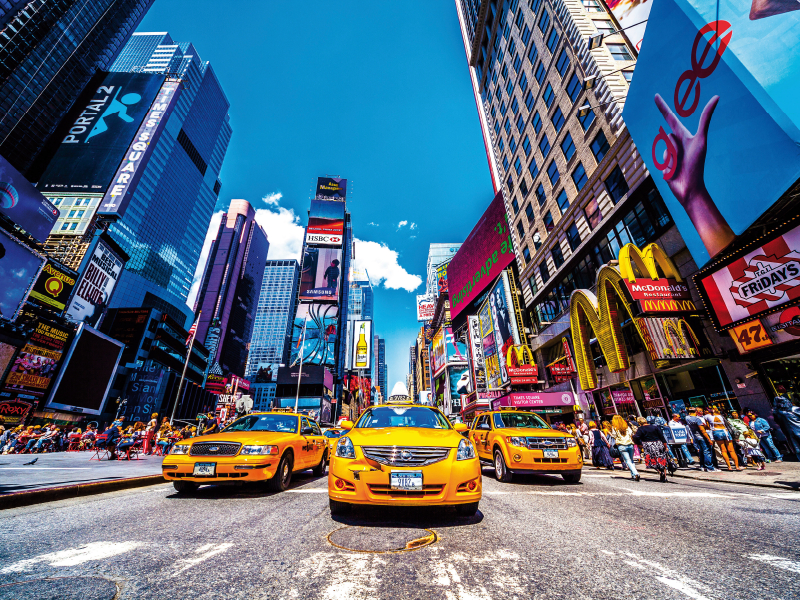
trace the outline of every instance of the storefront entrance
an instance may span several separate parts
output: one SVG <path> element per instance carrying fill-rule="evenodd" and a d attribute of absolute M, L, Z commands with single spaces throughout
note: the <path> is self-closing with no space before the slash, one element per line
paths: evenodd
<path fill-rule="evenodd" d="M 722 412 L 741 411 L 741 407 L 729 381 L 724 371 L 717 360 L 707 360 L 684 367 L 661 372 L 657 376 L 659 386 L 664 394 L 671 411 L 682 415 L 690 407 L 700 407 L 706 409 L 717 406 Z"/>
<path fill-rule="evenodd" d="M 772 389 L 767 392 L 773 396 L 784 396 L 790 399 L 794 405 L 800 406 L 800 356 L 797 355 L 768 362 L 762 363 L 761 367 Z"/>

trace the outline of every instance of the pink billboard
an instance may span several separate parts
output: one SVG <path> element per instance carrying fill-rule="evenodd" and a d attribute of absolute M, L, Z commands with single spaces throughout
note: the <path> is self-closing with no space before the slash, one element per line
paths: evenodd
<path fill-rule="evenodd" d="M 509 232 L 502 191 L 495 197 L 467 238 L 449 264 L 447 274 L 451 312 L 451 319 L 455 319 L 485 289 L 492 284 L 494 280 L 515 258 L 513 243 Z"/>

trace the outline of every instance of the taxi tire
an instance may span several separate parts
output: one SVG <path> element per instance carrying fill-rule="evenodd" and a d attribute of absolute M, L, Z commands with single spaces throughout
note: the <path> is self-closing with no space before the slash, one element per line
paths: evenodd
<path fill-rule="evenodd" d="M 312 469 L 312 471 L 314 476 L 320 477 L 325 476 L 328 459 L 327 448 L 323 453 L 320 463 Z"/>
<path fill-rule="evenodd" d="M 499 448 L 496 448 L 494 454 L 494 466 L 495 476 L 498 481 L 507 483 L 511 481 L 513 476 L 507 467 L 502 452 Z"/>
<path fill-rule="evenodd" d="M 177 493 L 188 493 L 196 491 L 199 487 L 197 483 L 182 481 L 174 481 L 173 486 Z"/>
<path fill-rule="evenodd" d="M 331 515 L 341 515 L 349 513 L 351 509 L 352 505 L 348 503 L 335 500 L 329 498 L 329 503 L 330 511 Z"/>
<path fill-rule="evenodd" d="M 291 483 L 293 462 L 291 454 L 287 452 L 282 456 L 275 474 L 272 478 L 268 480 L 266 486 L 269 491 L 278 492 L 285 491 Z M 281 476 L 285 471 L 287 471 L 287 475 Z"/>
<path fill-rule="evenodd" d="M 479 502 L 472 502 L 474 503 L 460 504 L 455 506 L 456 511 L 459 516 L 472 517 L 478 512 Z"/>
<path fill-rule="evenodd" d="M 581 473 L 579 470 L 578 472 L 566 473 L 562 473 L 562 477 L 567 484 L 576 484 L 580 482 L 581 477 Z"/>

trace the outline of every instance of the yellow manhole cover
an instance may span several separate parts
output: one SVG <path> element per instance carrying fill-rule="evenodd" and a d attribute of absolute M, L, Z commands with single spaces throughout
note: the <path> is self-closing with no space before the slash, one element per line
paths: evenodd
<path fill-rule="evenodd" d="M 423 528 L 398 526 L 382 527 L 345 526 L 330 533 L 327 537 L 329 543 L 338 548 L 357 552 L 374 553 L 395 553 L 415 550 L 432 544 L 438 541 L 438 535 L 432 530 Z"/>

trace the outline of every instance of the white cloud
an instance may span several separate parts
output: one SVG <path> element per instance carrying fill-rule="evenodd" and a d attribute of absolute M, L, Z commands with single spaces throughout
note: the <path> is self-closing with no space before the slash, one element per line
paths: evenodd
<path fill-rule="evenodd" d="M 220 222 L 224 211 L 219 211 L 213 214 L 205 238 L 201 251 L 201 253 L 189 292 L 186 304 L 193 310 L 199 290 L 200 283 L 203 276 L 211 245 L 219 228 Z"/>
<path fill-rule="evenodd" d="M 413 222 L 412 222 L 410 226 L 411 231 L 412 230 L 415 230 L 417 228 L 417 224 Z"/>
<path fill-rule="evenodd" d="M 373 222 L 369 222 L 368 225 L 377 227 L 380 225 L 378 224 Z"/>
<path fill-rule="evenodd" d="M 401 220 L 398 225 L 398 229 L 403 227 L 407 225 L 408 223 L 408 221 L 406 220 Z"/>
<path fill-rule="evenodd" d="M 269 241 L 268 259 L 272 260 L 291 259 L 301 260 L 301 254 L 304 235 L 304 227 L 300 223 L 300 218 L 292 209 L 276 206 L 276 210 L 266 209 L 260 209 L 256 211 L 256 220 L 266 231 Z"/>
<path fill-rule="evenodd" d="M 282 197 L 282 192 L 272 192 L 263 197 L 262 200 L 268 205 L 277 206 Z"/>
<path fill-rule="evenodd" d="M 391 249 L 386 244 L 355 239 L 355 253 L 359 266 L 367 271 L 373 285 L 378 286 L 382 283 L 386 289 L 402 289 L 412 293 L 423 283 L 421 277 L 407 272 L 398 262 L 398 252 Z"/>

